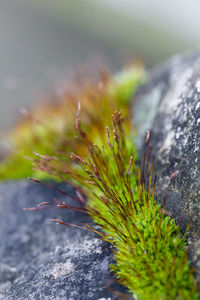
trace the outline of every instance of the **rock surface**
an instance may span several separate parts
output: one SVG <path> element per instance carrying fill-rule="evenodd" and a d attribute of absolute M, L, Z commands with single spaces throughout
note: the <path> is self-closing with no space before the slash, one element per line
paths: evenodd
<path fill-rule="evenodd" d="M 143 151 L 144 137 L 146 130 L 151 129 L 151 141 L 153 148 L 153 153 L 156 158 L 155 171 L 157 175 L 157 193 L 158 199 L 161 203 L 167 193 L 167 199 L 166 208 L 169 212 L 179 223 L 185 206 L 188 200 L 189 204 L 185 212 L 183 220 L 181 223 L 181 228 L 184 232 L 191 215 L 192 223 L 188 236 L 188 241 L 190 253 L 190 258 L 195 268 L 197 277 L 200 282 L 200 52 L 195 54 L 186 56 L 176 56 L 169 61 L 150 72 L 148 81 L 138 92 L 133 110 L 133 119 L 134 126 L 138 127 L 137 144 L 142 155 Z"/>
<path fill-rule="evenodd" d="M 51 218 L 60 218 L 70 223 L 91 222 L 89 218 L 83 215 L 64 209 L 47 209 L 36 211 L 25 211 L 21 209 L 24 207 L 32 207 L 43 201 L 52 201 L 55 197 L 60 200 L 66 201 L 66 197 L 61 196 L 55 191 L 47 187 L 27 182 L 12 182 L 0 184 L 0 283 L 0 299 L 5 300 L 27 300 L 31 299 L 38 300 L 85 300 L 116 299 L 114 295 L 104 286 L 110 286 L 114 289 L 124 290 L 118 286 L 113 280 L 108 268 L 110 263 L 113 262 L 110 246 L 96 237 L 93 233 L 79 229 L 56 224 L 50 221 Z M 62 185 L 62 189 L 74 195 L 74 191 L 70 186 Z"/>

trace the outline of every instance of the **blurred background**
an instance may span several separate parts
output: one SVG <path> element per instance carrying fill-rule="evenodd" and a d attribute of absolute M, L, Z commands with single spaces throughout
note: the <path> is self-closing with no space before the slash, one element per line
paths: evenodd
<path fill-rule="evenodd" d="M 121 69 L 125 61 L 136 56 L 141 56 L 148 68 L 168 58 L 174 54 L 197 48 L 200 37 L 200 16 L 200 0 L 169 0 L 165 1 L 155 0 L 55 0 L 0 0 L 0 113 L 0 133 L 6 128 L 13 126 L 19 108 L 24 106 L 29 108 L 33 106 L 42 98 L 48 98 L 52 90 L 61 91 L 67 74 L 81 64 L 90 63 L 97 58 L 101 58 L 108 67 L 114 72 Z"/>

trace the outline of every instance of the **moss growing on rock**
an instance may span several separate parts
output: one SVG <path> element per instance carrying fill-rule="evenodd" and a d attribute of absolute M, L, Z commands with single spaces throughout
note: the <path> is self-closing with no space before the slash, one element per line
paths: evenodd
<path fill-rule="evenodd" d="M 18 126 L 12 136 L 14 143 L 14 151 L 11 155 L 1 166 L 0 172 L 2 178 L 20 178 L 28 175 L 46 179 L 50 176 L 77 186 L 77 194 L 75 198 L 85 206 L 73 207 L 65 203 L 56 202 L 57 206 L 74 210 L 80 213 L 89 214 L 99 227 L 95 227 L 88 224 L 70 224 L 94 231 L 103 239 L 111 243 L 114 249 L 116 264 L 111 266 L 111 270 L 116 274 L 120 282 L 127 286 L 132 295 L 142 300 L 152 299 L 167 300 L 177 299 L 181 300 L 198 299 L 196 284 L 188 259 L 186 239 L 181 233 L 178 225 L 170 217 L 166 217 L 165 204 L 161 207 L 155 198 L 155 181 L 153 177 L 154 160 L 151 164 L 151 145 L 149 145 L 149 132 L 147 133 L 143 165 L 141 169 L 136 166 L 137 154 L 130 128 L 129 105 L 130 96 L 141 80 L 141 69 L 136 69 L 125 75 L 112 79 L 103 73 L 98 83 L 90 83 L 86 80 L 80 84 L 72 87 L 71 91 L 60 100 L 33 112 L 27 119 Z M 57 223 L 69 225 L 66 221 L 55 219 Z M 39 205 L 38 209 L 50 204 L 45 202 Z M 24 165 L 24 156 L 30 157 Z M 76 126 L 73 124 L 76 117 Z M 15 167 L 19 169 L 18 174 Z"/>
<path fill-rule="evenodd" d="M 146 139 L 144 162 L 142 169 L 135 166 L 136 150 L 133 146 L 128 132 L 123 127 L 124 120 L 119 112 L 115 112 L 112 117 L 113 123 L 112 128 L 107 128 L 105 135 L 107 139 L 101 144 L 93 143 L 82 129 L 80 122 L 80 111 L 77 116 L 77 129 L 83 144 L 87 145 L 88 155 L 82 157 L 72 152 L 71 157 L 74 164 L 70 170 L 70 174 L 66 174 L 62 169 L 62 160 L 58 165 L 53 158 L 50 162 L 41 158 L 39 163 L 47 172 L 56 168 L 61 176 L 69 177 L 84 189 L 84 193 L 88 200 L 87 208 L 77 208 L 77 212 L 88 213 L 99 226 L 99 230 L 86 224 L 83 228 L 97 232 L 101 238 L 113 244 L 116 264 L 111 266 L 111 270 L 116 274 L 120 282 L 127 286 L 132 295 L 142 300 L 153 299 L 167 299 L 171 300 L 176 299 L 186 300 L 193 299 L 198 299 L 197 289 L 192 270 L 189 265 L 186 239 L 182 235 L 179 227 L 172 218 L 165 216 L 165 203 L 161 209 L 154 196 L 155 188 L 155 179 L 151 190 L 151 186 L 154 162 L 150 165 L 151 146 L 149 142 L 149 132 Z M 68 225 L 68 223 L 56 219 L 56 223 Z M 67 205 L 58 203 L 59 206 L 67 207 Z"/>

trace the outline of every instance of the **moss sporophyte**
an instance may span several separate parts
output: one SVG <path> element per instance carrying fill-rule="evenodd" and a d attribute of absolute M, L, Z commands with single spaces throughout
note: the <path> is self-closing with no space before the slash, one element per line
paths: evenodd
<path fill-rule="evenodd" d="M 164 202 L 161 208 L 155 197 L 156 178 L 153 174 L 154 161 L 151 157 L 151 146 L 149 142 L 149 131 L 146 137 L 143 164 L 140 169 L 137 165 L 137 151 L 133 141 L 133 135 L 130 124 L 129 107 L 129 100 L 133 91 L 141 80 L 141 70 L 135 70 L 125 81 L 115 80 L 103 76 L 97 84 L 85 84 L 77 91 L 67 96 L 62 104 L 66 109 L 63 115 L 63 109 L 50 108 L 50 118 L 42 125 L 38 117 L 36 125 L 31 119 L 30 123 L 43 128 L 40 132 L 34 131 L 35 136 L 31 136 L 29 125 L 24 126 L 29 135 L 26 152 L 36 151 L 31 155 L 35 170 L 29 174 L 42 178 L 41 173 L 47 174 L 65 182 L 69 182 L 77 188 L 76 196 L 65 195 L 79 201 L 80 206 L 70 206 L 66 203 L 55 202 L 56 206 L 71 209 L 91 216 L 98 227 L 87 224 L 70 224 L 62 220 L 54 219 L 59 224 L 70 225 L 96 232 L 99 237 L 113 245 L 115 264 L 110 266 L 111 270 L 117 277 L 120 283 L 128 287 L 131 294 L 139 299 L 166 300 L 176 299 L 181 300 L 198 299 L 197 288 L 192 270 L 189 265 L 186 235 L 181 233 L 179 227 L 172 218 L 166 215 Z M 35 209 L 40 209 L 52 205 L 52 202 L 45 202 L 38 205 Z M 47 143 L 39 154 L 38 145 L 47 137 Z M 62 121 L 61 131 L 54 127 L 58 120 Z M 29 178 L 33 181 L 42 182 L 37 179 Z M 54 114 L 54 122 L 50 122 Z"/>

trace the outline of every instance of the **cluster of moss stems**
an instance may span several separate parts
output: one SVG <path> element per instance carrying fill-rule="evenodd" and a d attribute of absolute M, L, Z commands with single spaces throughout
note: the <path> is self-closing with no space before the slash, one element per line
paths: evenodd
<path fill-rule="evenodd" d="M 79 106 L 76 123 L 76 128 L 80 139 L 89 152 L 83 157 L 71 152 L 72 166 L 68 171 L 68 175 L 74 184 L 83 189 L 83 194 L 88 198 L 88 203 L 83 207 L 73 207 L 77 212 L 89 214 L 98 226 L 98 229 L 89 225 L 81 226 L 86 229 L 97 232 L 102 239 L 113 245 L 116 264 L 112 265 L 111 269 L 117 277 L 120 283 L 127 286 L 132 295 L 142 300 L 165 300 L 178 299 L 183 300 L 198 299 L 197 289 L 192 270 L 189 265 L 186 238 L 180 231 L 179 227 L 172 218 L 165 215 L 165 203 L 162 208 L 155 198 L 155 190 L 156 180 L 153 176 L 154 162 L 151 158 L 151 146 L 149 142 L 149 131 L 146 137 L 143 164 L 142 168 L 137 167 L 135 159 L 137 154 L 129 133 L 124 126 L 126 119 L 122 118 L 122 113 L 115 111 L 112 116 L 112 127 L 105 130 L 105 139 L 103 144 L 94 144 L 83 130 L 80 121 L 80 104 Z M 45 159 L 41 158 L 36 160 L 39 168 L 61 176 L 66 176 L 66 171 L 61 167 L 62 163 L 52 158 Z M 55 219 L 57 223 L 69 225 L 67 222 Z"/>

